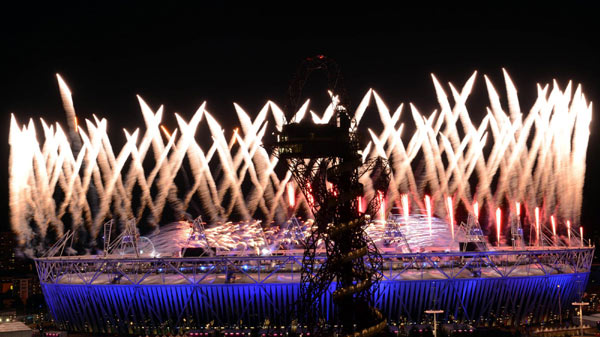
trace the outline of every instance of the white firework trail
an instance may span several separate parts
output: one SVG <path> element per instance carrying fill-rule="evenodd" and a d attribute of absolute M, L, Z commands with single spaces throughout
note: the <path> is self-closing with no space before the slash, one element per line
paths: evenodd
<path fill-rule="evenodd" d="M 198 206 L 211 223 L 222 222 L 236 216 L 247 222 L 258 216 L 269 226 L 274 219 L 280 224 L 294 214 L 307 214 L 310 207 L 288 172 L 280 176 L 274 171 L 279 160 L 263 148 L 264 136 L 281 129 L 287 121 L 285 114 L 273 101 L 267 101 L 254 118 L 238 104 L 233 104 L 240 125 L 229 139 L 225 131 L 203 102 L 189 121 L 176 114 L 177 128 L 171 133 L 161 133 L 164 110 L 162 106 L 155 111 L 138 95 L 145 128 L 130 132 L 125 129 L 126 143 L 119 150 L 110 143 L 107 119 L 94 117 L 78 125 L 71 92 L 63 78 L 57 76 L 68 123 L 78 134 L 68 136 L 59 125 L 41 122 L 43 132 L 38 134 L 32 120 L 22 126 L 12 115 L 9 138 L 10 150 L 9 177 L 11 224 L 22 245 L 45 237 L 50 229 L 60 235 L 66 230 L 64 222 L 68 216 L 70 228 L 89 231 L 92 241 L 107 218 L 142 220 L 143 214 L 152 214 L 147 220 L 154 226 L 174 219 L 163 219 L 165 208 L 182 221 L 193 203 Z M 592 103 L 587 101 L 580 85 L 574 86 L 570 83 L 562 90 L 557 83 L 537 86 L 537 98 L 527 114 L 523 114 L 514 83 L 503 68 L 506 91 L 506 103 L 487 76 L 483 76 L 490 103 L 482 121 L 474 124 L 467 108 L 467 101 L 476 83 L 476 71 L 460 89 L 449 83 L 447 88 L 431 75 L 440 108 L 424 116 L 414 104 L 389 109 L 379 94 L 370 88 L 355 110 L 354 124 L 370 138 L 362 155 L 364 160 L 378 156 L 389 159 L 392 174 L 385 204 L 388 210 L 399 205 L 403 194 L 414 210 L 425 209 L 425 194 L 431 197 L 433 215 L 445 220 L 460 207 L 472 213 L 474 203 L 486 208 L 490 224 L 498 206 L 512 212 L 516 202 L 520 202 L 530 223 L 534 223 L 533 209 L 540 207 L 541 223 L 548 223 L 552 214 L 563 231 L 568 220 L 573 227 L 579 224 Z M 320 116 L 312 110 L 308 99 L 297 112 L 288 112 L 293 123 L 309 118 L 316 123 L 329 123 L 334 115 L 333 102 Z M 361 121 L 372 102 L 379 113 L 380 125 L 361 126 Z M 368 174 L 361 178 L 367 199 L 376 195 Z M 191 182 L 186 187 L 176 183 L 185 168 L 191 171 Z M 206 148 L 196 140 L 196 135 L 209 132 L 213 141 Z M 288 183 L 295 199 L 291 204 L 287 191 Z M 451 210 L 446 201 L 453 200 Z M 73 144 L 74 137 L 81 145 Z"/>

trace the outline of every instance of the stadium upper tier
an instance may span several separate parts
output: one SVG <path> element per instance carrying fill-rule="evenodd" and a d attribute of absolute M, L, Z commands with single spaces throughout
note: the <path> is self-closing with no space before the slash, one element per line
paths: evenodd
<path fill-rule="evenodd" d="M 130 255 L 96 256 L 88 255 L 80 256 L 40 258 L 36 260 L 43 282 L 66 284 L 105 285 L 111 284 L 162 285 L 190 284 L 263 283 L 298 283 L 300 275 L 302 256 L 293 251 L 290 255 L 191 257 L 179 258 L 140 258 Z M 589 261 L 593 247 L 577 248 L 537 247 L 526 250 L 515 250 L 509 249 L 484 252 L 444 252 L 389 254 L 383 254 L 383 264 L 380 268 L 380 273 L 384 280 L 424 280 L 520 277 L 580 273 L 589 271 Z M 565 259 L 565 254 L 576 256 L 576 259 Z"/>

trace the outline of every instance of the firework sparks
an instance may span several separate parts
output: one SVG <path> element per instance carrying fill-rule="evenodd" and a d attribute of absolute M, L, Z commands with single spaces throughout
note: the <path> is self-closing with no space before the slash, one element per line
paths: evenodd
<path fill-rule="evenodd" d="M 567 220 L 566 225 L 567 225 L 568 241 L 568 246 L 572 245 L 571 244 L 571 224 L 570 220 Z"/>
<path fill-rule="evenodd" d="M 498 207 L 496 210 L 496 223 L 497 245 L 500 246 L 501 228 L 502 213 L 501 208 Z"/>
<path fill-rule="evenodd" d="M 453 202 L 452 197 L 447 197 L 447 201 L 449 220 L 449 224 L 450 226 L 452 239 L 454 240 L 455 236 L 454 235 L 454 215 Z"/>
<path fill-rule="evenodd" d="M 408 223 L 409 218 L 410 214 L 408 195 L 404 194 L 403 194 L 401 199 L 402 203 L 404 220 L 405 223 Z"/>
<path fill-rule="evenodd" d="M 295 206 L 295 191 L 294 187 L 292 183 L 288 183 L 286 189 L 287 189 L 288 203 L 291 208 L 294 208 Z"/>
<path fill-rule="evenodd" d="M 535 219 L 536 237 L 536 245 L 540 246 L 540 236 L 541 232 L 540 227 L 540 211 L 539 207 L 536 207 L 535 210 Z"/>
<path fill-rule="evenodd" d="M 37 134 L 33 120 L 21 126 L 12 115 L 9 138 L 10 154 L 9 178 L 11 222 L 20 242 L 30 242 L 34 234 L 44 238 L 49 227 L 61 234 L 65 229 L 65 218 L 79 228 L 89 228 L 93 240 L 107 217 L 140 220 L 143 214 L 151 214 L 149 221 L 158 227 L 167 206 L 180 216 L 198 202 L 212 224 L 237 214 L 246 221 L 261 213 L 266 223 L 285 221 L 290 206 L 309 215 L 314 202 L 312 194 L 290 197 L 289 172 L 282 178 L 275 171 L 278 160 L 261 146 L 271 118 L 278 131 L 286 122 L 285 113 L 271 100 L 253 117 L 234 103 L 239 125 L 229 140 L 225 139 L 225 131 L 203 104 L 188 122 L 177 115 L 178 128 L 171 133 L 161 124 L 164 108 L 152 109 L 138 96 L 146 128 L 125 133 L 127 141 L 121 148 L 114 148 L 109 139 L 106 119 L 97 118 L 77 120 L 71 92 L 64 80 L 57 74 L 60 93 L 67 116 L 68 133 L 57 124 L 49 125 L 42 121 L 43 134 Z M 580 86 L 561 89 L 557 83 L 538 85 L 538 97 L 526 116 L 521 113 L 513 83 L 504 70 L 509 111 L 504 110 L 499 93 L 489 78 L 484 77 L 490 102 L 488 113 L 478 125 L 471 120 L 465 105 L 478 75 L 474 73 L 462 88 L 450 84 L 451 96 L 436 78 L 432 77 L 440 109 L 425 115 L 411 104 L 406 114 L 402 105 L 395 109 L 388 108 L 380 95 L 370 88 L 354 113 L 355 125 L 360 128 L 365 113 L 374 100 L 382 126 L 369 128 L 371 139 L 362 154 L 363 161 L 378 155 L 390 159 L 391 181 L 384 202 L 389 205 L 401 203 L 406 223 L 409 217 L 408 200 L 415 202 L 415 210 L 424 209 L 428 218 L 439 215 L 454 223 L 455 209 L 463 206 L 479 219 L 479 206 L 494 209 L 506 199 L 515 203 L 517 215 L 521 217 L 521 207 L 535 212 L 525 214 L 523 221 L 535 224 L 536 244 L 540 244 L 541 220 L 550 216 L 546 211 L 556 209 L 551 221 L 567 221 L 569 240 L 571 221 L 576 225 L 579 220 L 592 105 L 585 97 Z M 327 123 L 334 116 L 330 106 L 321 115 L 309 109 L 308 99 L 297 112 L 288 112 L 296 123 L 309 115 L 320 123 Z M 365 192 L 359 206 L 378 195 L 366 173 L 361 179 Z M 176 186 L 185 165 L 193 172 L 189 186 Z M 213 142 L 203 149 L 194 137 L 201 132 L 209 133 Z M 97 209 L 87 198 L 92 187 L 99 201 Z M 140 190 L 140 202 L 132 202 L 133 190 Z M 419 160 L 423 160 L 424 174 L 417 174 Z M 414 126 L 414 132 L 407 135 L 407 123 Z M 539 208 L 539 196 L 543 196 L 544 208 Z M 490 224 L 494 215 L 488 214 Z M 450 201 L 443 196 L 453 196 Z"/>
<path fill-rule="evenodd" d="M 427 217 L 428 221 L 430 237 L 432 234 L 432 210 L 431 199 L 429 195 L 426 195 L 425 197 L 425 201 Z"/>

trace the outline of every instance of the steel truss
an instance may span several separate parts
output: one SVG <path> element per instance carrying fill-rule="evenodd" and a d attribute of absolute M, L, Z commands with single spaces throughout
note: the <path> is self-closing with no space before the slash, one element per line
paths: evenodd
<path fill-rule="evenodd" d="M 35 262 L 47 303 L 57 323 L 64 328 L 77 331 L 142 333 L 166 328 L 200 327 L 212 322 L 221 326 L 244 325 L 260 325 L 268 318 L 273 324 L 286 325 L 292 320 L 292 308 L 298 297 L 302 268 L 302 256 L 269 256 L 178 258 L 106 258 L 82 256 L 37 258 Z M 423 311 L 434 306 L 444 310 L 445 319 L 456 319 L 478 323 L 493 319 L 514 325 L 530 322 L 539 322 L 559 313 L 557 298 L 563 303 L 579 300 L 587 284 L 594 248 L 555 249 L 470 252 L 386 254 L 378 271 L 382 281 L 373 292 L 374 303 L 390 321 L 420 322 L 424 317 Z M 336 288 L 334 282 L 322 300 L 322 310 L 330 320 L 335 313 L 332 295 Z M 317 263 L 324 263 L 324 257 L 316 256 Z"/>

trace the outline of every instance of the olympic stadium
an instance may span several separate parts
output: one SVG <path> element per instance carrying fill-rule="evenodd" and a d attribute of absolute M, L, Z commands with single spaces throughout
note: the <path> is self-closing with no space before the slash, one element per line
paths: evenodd
<path fill-rule="evenodd" d="M 274 326 L 290 326 L 294 317 L 294 305 L 297 300 L 302 262 L 301 252 L 275 251 L 266 255 L 240 254 L 197 257 L 156 257 L 132 255 L 53 257 L 35 259 L 46 300 L 55 320 L 65 329 L 80 331 L 142 333 L 167 326 L 198 329 L 210 326 L 263 326 L 267 320 Z M 402 324 L 418 323 L 426 319 L 425 310 L 432 308 L 444 310 L 443 319 L 486 325 L 490 318 L 512 325 L 543 322 L 559 314 L 559 299 L 564 304 L 578 300 L 587 283 L 594 249 L 586 246 L 564 247 L 539 246 L 516 249 L 509 248 L 466 252 L 458 251 L 404 252 L 396 249 L 404 245 L 397 244 L 384 250 L 380 271 L 382 279 L 373 294 L 375 303 L 391 322 Z M 335 315 L 335 308 L 329 294 L 323 302 L 327 315 Z"/>

